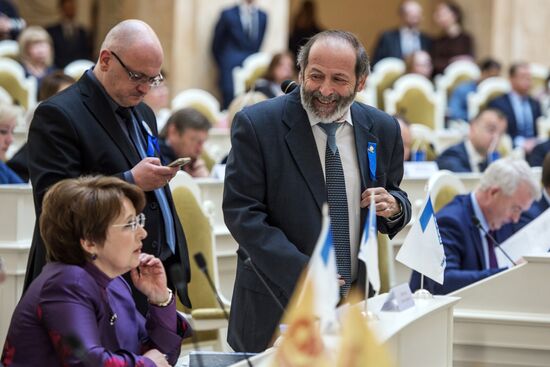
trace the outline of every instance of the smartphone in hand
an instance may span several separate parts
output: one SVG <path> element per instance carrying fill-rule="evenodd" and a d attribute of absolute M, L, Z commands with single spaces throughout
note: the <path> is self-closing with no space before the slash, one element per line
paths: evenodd
<path fill-rule="evenodd" d="M 166 166 L 171 167 L 176 167 L 176 166 L 181 168 L 181 167 L 186 165 L 191 162 L 191 158 L 187 157 L 182 157 L 184 158 L 179 158 L 173 161 Z"/>

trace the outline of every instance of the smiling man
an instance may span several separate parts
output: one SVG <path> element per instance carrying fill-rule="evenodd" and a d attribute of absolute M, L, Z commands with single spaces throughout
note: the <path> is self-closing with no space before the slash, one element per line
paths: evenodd
<path fill-rule="evenodd" d="M 438 284 L 429 279 L 425 279 L 425 288 L 434 294 L 446 294 L 497 273 L 506 269 L 506 264 L 498 264 L 495 245 L 499 244 L 513 234 L 513 228 L 505 224 L 518 222 L 522 213 L 529 209 L 534 200 L 540 198 L 540 186 L 524 159 L 503 158 L 492 163 L 483 174 L 478 188 L 470 194 L 457 196 L 437 213 L 436 218 L 446 257 L 446 265 L 443 285 Z M 420 288 L 420 275 L 414 272 L 411 279 L 411 290 Z"/>
<path fill-rule="evenodd" d="M 246 249 L 282 304 L 286 305 L 300 275 L 312 253 L 321 229 L 323 203 L 328 202 L 332 224 L 341 286 L 341 296 L 345 297 L 364 271 L 357 260 L 361 229 L 366 217 L 370 194 L 375 194 L 378 230 L 393 236 L 409 221 L 411 209 L 407 196 L 399 187 L 403 173 L 403 146 L 397 121 L 381 111 L 353 101 L 356 93 L 364 87 L 369 67 L 365 49 L 354 35 L 340 31 L 325 31 L 311 38 L 298 55 L 300 87 L 288 94 L 246 108 L 235 116 L 232 129 L 232 147 L 227 163 L 223 206 L 225 222 L 239 245 Z M 228 334 L 228 340 L 233 349 L 254 352 L 263 351 L 269 344 L 282 314 L 250 267 L 239 259 L 232 303 Z M 238 344 L 238 338 L 243 341 L 242 349 Z"/>
<path fill-rule="evenodd" d="M 81 79 L 70 87 L 39 105 L 35 111 L 29 134 L 29 169 L 33 190 L 37 220 L 26 273 L 25 289 L 40 272 L 45 262 L 45 251 L 38 226 L 43 197 L 48 188 L 62 179 L 95 174 L 112 175 L 135 184 L 145 191 L 147 202 L 143 212 L 148 219 L 145 227 L 149 235 L 143 242 L 143 251 L 159 257 L 167 269 L 174 264 L 181 266 L 189 280 L 189 266 L 186 242 L 181 225 L 173 205 L 168 183 L 175 175 L 178 169 L 162 166 L 157 148 L 157 128 L 154 112 L 141 101 L 151 88 L 162 82 L 163 78 L 160 72 L 163 61 L 163 50 L 155 33 L 146 23 L 136 20 L 128 20 L 120 23 L 110 30 L 102 44 L 96 65 L 84 73 Z M 141 311 L 147 310 L 145 297 L 136 291 L 134 296 Z M 190 304 L 187 294 L 180 294 L 183 304 Z M 173 281 L 169 278 L 169 286 L 173 289 Z"/>

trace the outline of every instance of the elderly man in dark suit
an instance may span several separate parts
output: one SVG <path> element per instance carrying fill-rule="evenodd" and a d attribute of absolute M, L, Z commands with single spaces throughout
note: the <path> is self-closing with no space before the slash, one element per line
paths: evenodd
<path fill-rule="evenodd" d="M 218 77 L 219 83 L 219 88 L 223 98 L 222 105 L 224 109 L 228 107 L 234 97 L 233 70 L 236 66 L 241 66 L 244 60 L 250 55 L 259 51 L 264 37 L 267 23 L 267 14 L 255 6 L 255 0 L 243 0 L 241 4 L 224 10 L 221 14 L 214 31 L 214 35 L 212 45 L 212 51 L 215 60 L 218 66 L 219 73 Z"/>
<path fill-rule="evenodd" d="M 400 28 L 390 30 L 386 31 L 381 34 L 374 50 L 373 64 L 375 64 L 383 58 L 392 57 L 404 59 L 407 56 L 419 50 L 430 51 L 431 41 L 430 37 L 419 30 L 420 23 L 422 19 L 422 8 L 418 2 L 410 0 L 406 0 L 399 6 L 399 13 L 402 24 Z"/>
<path fill-rule="evenodd" d="M 137 185 L 146 192 L 147 203 L 143 212 L 147 219 L 145 227 L 148 234 L 143 243 L 143 251 L 159 257 L 167 269 L 175 265 L 182 268 L 187 279 L 169 279 L 169 286 L 174 290 L 174 281 L 180 281 L 185 285 L 190 279 L 187 246 L 182 228 L 173 205 L 168 183 L 176 175 L 178 168 L 162 167 L 157 146 L 157 129 L 154 112 L 141 101 L 151 87 L 160 84 L 163 78 L 160 72 L 163 60 L 163 52 L 160 42 L 152 29 L 146 23 L 136 20 L 127 20 L 116 25 L 107 35 L 102 45 L 98 61 L 94 68 L 87 71 L 77 83 L 39 105 L 34 114 L 29 133 L 29 170 L 34 192 L 36 218 L 40 217 L 42 200 L 48 188 L 62 179 L 94 174 L 112 175 Z M 46 255 L 37 220 L 27 268 L 25 287 L 39 274 L 45 262 Z M 146 309 L 146 299 L 138 292 L 133 292 L 140 310 Z M 191 304 L 186 294 L 179 294 L 183 304 Z"/>
<path fill-rule="evenodd" d="M 528 95 L 532 84 L 532 79 L 528 63 L 516 63 L 511 66 L 509 70 L 509 77 L 512 90 L 508 93 L 496 98 L 489 102 L 488 107 L 495 108 L 500 110 L 507 116 L 508 126 L 507 131 L 514 141 L 514 146 L 518 146 L 523 148 L 528 155 L 531 152 L 537 143 L 537 128 L 536 121 L 541 115 L 540 103 Z"/>
<path fill-rule="evenodd" d="M 411 206 L 406 194 L 399 187 L 403 174 L 403 146 L 397 121 L 385 113 L 354 101 L 355 94 L 364 87 L 368 71 L 368 59 L 364 48 L 355 36 L 347 32 L 327 31 L 314 35 L 302 49 L 298 57 L 301 85 L 289 94 L 248 107 L 235 116 L 232 131 L 232 147 L 227 164 L 223 205 L 225 222 L 239 245 L 247 250 L 256 266 L 263 275 L 281 303 L 286 306 L 302 271 L 308 263 L 321 229 L 323 203 L 328 202 L 342 294 L 343 298 L 362 273 L 357 257 L 361 230 L 364 223 L 371 193 L 375 195 L 378 230 L 393 236 L 407 224 L 410 218 Z M 232 347 L 254 352 L 263 350 L 269 345 L 282 313 L 249 266 L 239 259 L 227 339 Z M 244 343 L 239 347 L 239 337 Z"/>
<path fill-rule="evenodd" d="M 443 285 L 426 278 L 423 286 L 433 294 L 446 294 L 471 284 L 506 269 L 506 264 L 499 264 L 494 247 L 509 237 L 514 232 L 511 223 L 518 223 L 521 214 L 529 208 L 535 199 L 540 196 L 540 187 L 525 160 L 509 158 L 503 158 L 492 163 L 483 174 L 478 189 L 467 195 L 458 195 L 435 215 L 446 257 L 446 265 Z M 420 275 L 414 271 L 411 280 L 411 290 L 420 288 Z M 499 243 L 494 243 L 493 238 Z"/>

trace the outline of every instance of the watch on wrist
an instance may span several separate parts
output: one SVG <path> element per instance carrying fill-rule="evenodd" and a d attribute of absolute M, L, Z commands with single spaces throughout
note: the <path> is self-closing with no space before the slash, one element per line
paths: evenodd
<path fill-rule="evenodd" d="M 172 301 L 173 297 L 173 293 L 171 289 L 168 288 L 168 294 L 169 292 L 168 299 L 165 301 L 160 303 L 156 303 L 148 302 L 151 304 L 158 307 L 165 307 L 169 305 Z"/>

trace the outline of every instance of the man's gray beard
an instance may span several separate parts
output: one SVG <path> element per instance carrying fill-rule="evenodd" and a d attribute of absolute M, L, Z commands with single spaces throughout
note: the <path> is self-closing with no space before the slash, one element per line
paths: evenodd
<path fill-rule="evenodd" d="M 337 121 L 346 114 L 351 105 L 354 101 L 356 95 L 356 91 L 347 97 L 341 97 L 340 101 L 337 104 L 337 106 L 333 113 L 327 116 L 320 115 L 316 110 L 313 100 L 317 97 L 314 97 L 315 92 L 306 92 L 303 82 L 300 86 L 300 90 L 301 102 L 303 107 L 310 115 L 319 120 L 325 122 L 332 122 Z"/>

